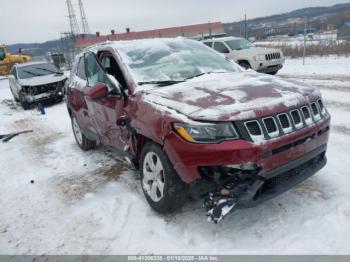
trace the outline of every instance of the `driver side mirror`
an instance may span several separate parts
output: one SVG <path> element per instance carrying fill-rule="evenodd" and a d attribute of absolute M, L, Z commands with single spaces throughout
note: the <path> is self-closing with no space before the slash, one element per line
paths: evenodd
<path fill-rule="evenodd" d="M 98 100 L 103 98 L 107 96 L 108 94 L 108 88 L 106 84 L 102 83 L 98 83 L 96 84 L 88 90 L 87 95 L 91 100 Z"/>
<path fill-rule="evenodd" d="M 122 98 L 122 95 L 115 89 L 114 88 L 110 90 L 109 89 L 107 85 L 103 83 L 96 83 L 94 86 L 89 89 L 86 95 L 92 100 L 96 101 L 104 98 L 109 95 L 112 95 L 118 98 L 118 99 Z"/>

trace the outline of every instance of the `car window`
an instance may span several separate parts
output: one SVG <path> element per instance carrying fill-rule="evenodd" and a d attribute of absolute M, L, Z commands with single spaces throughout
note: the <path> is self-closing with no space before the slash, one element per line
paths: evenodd
<path fill-rule="evenodd" d="M 233 50 L 237 50 L 248 49 L 256 46 L 252 43 L 245 39 L 236 39 L 238 40 L 234 40 L 226 41 L 226 44 Z"/>
<path fill-rule="evenodd" d="M 214 49 L 219 52 L 222 53 L 229 53 L 229 51 L 227 47 L 222 43 L 220 42 L 215 42 L 214 45 Z"/>
<path fill-rule="evenodd" d="M 10 74 L 14 76 L 15 76 L 15 67 L 14 65 L 11 69 Z"/>
<path fill-rule="evenodd" d="M 97 60 L 95 55 L 93 53 L 89 53 L 85 55 L 85 73 L 88 83 L 89 87 L 93 86 L 98 83 L 103 83 L 107 85 L 110 90 L 114 87 L 112 83 L 108 78 L 105 72 L 100 65 Z"/>
<path fill-rule="evenodd" d="M 4 48 L 0 48 L 0 60 L 4 60 L 5 56 Z"/>
<path fill-rule="evenodd" d="M 208 46 L 208 47 L 212 47 L 212 42 L 204 42 L 204 44 Z"/>
<path fill-rule="evenodd" d="M 110 69 L 111 67 L 111 57 L 109 56 L 103 56 L 101 63 L 104 68 L 106 69 Z"/>
<path fill-rule="evenodd" d="M 101 64 L 107 73 L 115 78 L 120 84 L 124 89 L 127 88 L 126 82 L 122 72 L 117 62 L 114 58 L 110 53 L 104 53 L 102 57 Z"/>
<path fill-rule="evenodd" d="M 79 62 L 76 73 L 78 77 L 84 80 L 86 80 L 85 67 L 84 59 L 82 56 L 79 61 Z"/>

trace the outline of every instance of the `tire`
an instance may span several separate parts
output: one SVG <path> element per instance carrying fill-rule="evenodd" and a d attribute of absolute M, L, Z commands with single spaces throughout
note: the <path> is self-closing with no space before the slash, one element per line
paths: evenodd
<path fill-rule="evenodd" d="M 152 208 L 159 213 L 165 214 L 177 211 L 186 203 L 189 193 L 189 185 L 185 183 L 181 180 L 167 156 L 160 146 L 152 142 L 148 142 L 144 147 L 141 154 L 140 172 L 141 174 L 141 185 L 147 201 Z M 161 192 L 161 188 L 163 188 L 163 192 Z"/>
<path fill-rule="evenodd" d="M 24 95 L 21 94 L 23 93 L 19 93 L 19 101 L 24 110 L 26 110 L 30 109 L 30 105 L 25 99 Z"/>
<path fill-rule="evenodd" d="M 16 102 L 20 102 L 20 100 L 15 96 L 13 91 L 11 87 L 10 88 L 11 92 L 15 101 Z"/>
<path fill-rule="evenodd" d="M 271 75 L 275 75 L 279 72 L 278 71 L 274 71 L 272 72 L 267 73 Z"/>
<path fill-rule="evenodd" d="M 239 65 L 245 69 L 247 70 L 251 68 L 250 64 L 246 61 L 243 61 L 239 62 Z"/>
<path fill-rule="evenodd" d="M 76 142 L 81 149 L 85 151 L 92 149 L 96 147 L 96 141 L 90 140 L 83 134 L 75 116 L 72 116 L 71 119 L 72 128 L 74 137 L 76 141 Z"/>

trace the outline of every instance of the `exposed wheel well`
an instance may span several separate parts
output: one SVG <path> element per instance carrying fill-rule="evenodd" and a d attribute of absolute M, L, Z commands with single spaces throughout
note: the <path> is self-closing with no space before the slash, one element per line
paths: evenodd
<path fill-rule="evenodd" d="M 238 60 L 237 62 L 238 64 L 245 63 L 249 64 L 250 65 L 249 61 L 247 60 Z"/>

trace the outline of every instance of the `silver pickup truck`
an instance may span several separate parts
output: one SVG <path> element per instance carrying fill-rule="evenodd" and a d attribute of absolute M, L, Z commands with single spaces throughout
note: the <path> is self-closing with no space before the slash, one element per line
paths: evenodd
<path fill-rule="evenodd" d="M 285 59 L 281 50 L 277 49 L 257 47 L 254 44 L 243 38 L 231 37 L 225 37 L 221 38 L 217 38 L 201 41 L 206 45 L 225 55 L 229 59 L 233 60 L 237 63 L 244 68 L 248 69 L 250 68 L 258 72 L 270 74 L 275 75 L 283 66 Z"/>

